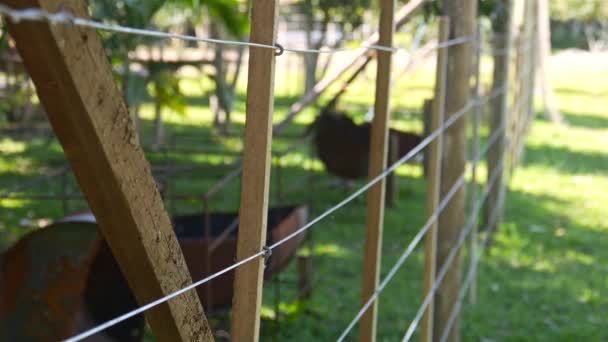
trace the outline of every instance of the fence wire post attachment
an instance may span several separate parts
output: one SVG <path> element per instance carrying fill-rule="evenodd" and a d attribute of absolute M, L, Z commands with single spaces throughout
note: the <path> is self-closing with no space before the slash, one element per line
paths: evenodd
<path fill-rule="evenodd" d="M 268 246 L 264 245 L 262 249 L 263 251 L 262 257 L 264 258 L 264 266 L 268 266 L 269 261 L 271 256 L 272 256 L 272 249 Z"/>
<path fill-rule="evenodd" d="M 275 52 L 275 56 L 281 56 L 284 52 L 284 48 L 281 44 L 277 43 L 275 43 L 276 50 Z"/>
<path fill-rule="evenodd" d="M 62 12 L 62 14 L 59 18 L 58 22 L 63 22 L 63 24 L 67 27 L 71 28 L 75 26 L 75 16 L 68 12 Z"/>

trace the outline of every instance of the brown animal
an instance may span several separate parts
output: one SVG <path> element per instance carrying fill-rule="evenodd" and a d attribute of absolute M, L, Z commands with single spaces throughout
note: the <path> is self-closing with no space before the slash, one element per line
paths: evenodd
<path fill-rule="evenodd" d="M 318 156 L 324 164 L 328 172 L 345 179 L 357 179 L 367 177 L 368 170 L 369 150 L 371 135 L 371 123 L 366 123 L 359 125 L 355 123 L 342 112 L 337 112 L 325 107 L 310 128 L 314 135 L 314 142 Z M 421 142 L 422 138 L 416 134 L 390 128 L 390 141 L 397 140 L 398 158 L 400 158 L 409 152 Z"/>

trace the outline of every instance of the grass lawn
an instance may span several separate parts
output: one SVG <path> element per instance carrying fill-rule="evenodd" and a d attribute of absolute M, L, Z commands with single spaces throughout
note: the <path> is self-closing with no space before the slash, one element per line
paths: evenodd
<path fill-rule="evenodd" d="M 608 306 L 608 227 L 606 211 L 608 180 L 608 112 L 608 70 L 599 70 L 591 66 L 567 65 L 554 74 L 552 81 L 570 126 L 560 127 L 539 117 L 535 122 L 527 142 L 525 158 L 513 176 L 507 196 L 506 217 L 491 249 L 482 259 L 479 274 L 477 306 L 465 305 L 462 318 L 463 338 L 468 341 L 488 340 L 499 341 L 539 340 L 543 341 L 608 340 L 608 332 L 605 328 Z M 366 198 L 362 196 L 313 227 L 314 287 L 312 298 L 294 303 L 296 271 L 294 262 L 281 275 L 279 310 L 281 318 L 278 331 L 274 321 L 277 289 L 271 280 L 265 284 L 262 329 L 262 340 L 330 341 L 337 338 L 359 309 Z M 186 79 L 183 83 L 191 105 L 187 117 L 167 114 L 167 133 L 204 137 L 208 143 L 182 140 L 181 145 L 199 150 L 193 153 L 171 153 L 173 165 L 209 162 L 215 167 L 175 179 L 173 185 L 176 192 L 202 193 L 225 173 L 218 167 L 234 158 L 223 153 L 240 150 L 240 139 L 221 139 L 212 131 L 207 100 L 200 97 L 201 90 L 198 82 Z M 310 147 L 304 146 L 282 158 L 283 196 L 277 197 L 277 172 L 272 175 L 271 204 L 313 202 L 313 215 L 317 215 L 335 204 L 352 191 L 333 185 L 334 179 L 324 173 L 322 165 L 310 156 Z M 384 276 L 425 221 L 425 184 L 420 165 L 406 165 L 398 169 L 398 202 L 386 211 L 382 266 Z M 422 288 L 422 250 L 418 248 L 381 295 L 378 325 L 379 342 L 400 340 L 419 307 Z M 64 163 L 61 149 L 55 140 L 0 137 L 0 193 Z M 63 215 L 62 203 L 8 199 L 0 200 L 0 250 L 13 243 L 28 230 L 19 224 L 22 219 L 57 218 Z M 393 95 L 397 126 L 421 131 L 420 109 L 423 98 L 431 95 L 432 74 L 424 71 L 414 78 L 397 82 Z M 367 82 L 359 82 L 342 100 L 342 105 L 360 120 L 373 99 Z M 238 182 L 234 182 L 210 202 L 213 208 L 238 210 Z M 276 116 L 278 120 L 298 97 L 284 91 L 277 82 Z M 234 132 L 242 132 L 244 119 L 244 91 L 240 92 L 236 105 Z M 298 134 L 313 118 L 314 110 L 306 110 L 290 128 L 288 134 Z M 54 179 L 29 192 L 39 194 L 59 193 L 61 180 Z M 200 210 L 200 202 L 168 204 L 173 213 Z M 151 131 L 151 105 L 143 108 L 144 119 L 144 142 Z M 157 166 L 167 162 L 163 153 L 149 153 L 149 160 Z M 276 141 L 272 150 L 279 152 L 292 141 L 284 138 Z M 67 211 L 83 208 L 85 203 L 74 201 Z M 222 153 L 201 151 L 211 145 Z M 356 328 L 348 340 L 357 340 Z M 226 324 L 216 319 L 220 327 Z"/>

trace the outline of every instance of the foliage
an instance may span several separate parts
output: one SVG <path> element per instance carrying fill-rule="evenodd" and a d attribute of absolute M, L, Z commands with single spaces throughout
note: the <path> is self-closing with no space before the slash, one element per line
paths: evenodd
<path fill-rule="evenodd" d="M 478 0 L 478 16 L 483 17 L 491 18 L 501 11 L 501 8 L 498 7 L 499 4 L 497 0 Z M 440 15 L 442 12 L 443 4 L 443 0 L 431 0 L 425 2 L 423 6 L 423 12 L 426 19 L 429 20 L 431 17 Z"/>
<path fill-rule="evenodd" d="M 182 95 L 179 83 L 179 79 L 174 76 L 173 70 L 157 65 L 157 69 L 151 73 L 152 77 L 149 86 L 151 95 L 155 100 L 179 114 L 185 115 L 187 106 L 185 99 Z"/>
<path fill-rule="evenodd" d="M 235 37 L 242 37 L 248 33 L 249 25 L 246 9 L 241 0 L 165 0 L 166 3 L 163 10 L 158 13 L 156 17 L 156 22 L 162 21 L 166 22 L 170 20 L 169 16 L 178 18 L 177 20 L 173 19 L 173 24 L 182 25 L 187 23 L 196 24 L 202 23 L 205 19 L 204 13 L 208 14 L 207 18 L 211 18 L 216 23 L 221 24 L 226 32 Z"/>
<path fill-rule="evenodd" d="M 577 0 L 549 0 L 550 6 L 551 16 L 553 19 L 568 20 L 575 20 L 583 22 L 589 22 L 597 20 L 608 20 L 608 3 L 604 0 L 587 0 L 583 1 Z"/>
<path fill-rule="evenodd" d="M 605 151 L 608 121 L 603 94 L 608 91 L 607 72 L 590 63 L 573 60 L 564 62 L 554 75 L 553 83 L 570 127 L 564 128 L 537 118 L 528 142 L 525 162 L 515 174 L 506 199 L 507 209 L 505 222 L 493 248 L 483 256 L 479 271 L 478 305 L 465 305 L 462 320 L 464 341 L 496 340 L 505 341 L 533 340 L 538 341 L 608 341 L 605 319 L 608 315 L 608 298 L 604 292 L 607 287 L 608 268 L 602 261 L 608 258 L 607 224 L 605 209 L 608 198 L 607 156 Z M 309 341 L 334 340 L 360 307 L 361 261 L 364 235 L 365 196 L 318 223 L 311 232 L 315 237 L 313 298 L 298 305 L 291 303 L 297 272 L 294 261 L 283 275 L 280 306 L 283 315 L 277 340 Z M 386 210 L 382 264 L 384 276 L 424 221 L 424 195 L 426 185 L 419 166 L 407 165 L 398 169 L 398 203 L 396 208 Z M 399 340 L 415 313 L 421 297 L 422 251 L 417 250 L 379 297 L 379 341 Z M 295 203 L 314 197 L 314 215 L 330 207 L 350 193 L 338 187 L 326 186 L 331 180 L 317 163 L 310 160 L 304 148 L 291 153 L 282 161 L 285 201 Z M 63 162 L 62 152 L 57 142 L 47 147 L 38 139 L 23 141 L 2 137 L 0 146 L 0 192 L 29 180 L 49 164 Z M 18 226 L 21 218 L 56 218 L 62 215 L 61 203 L 23 200 L 0 200 L 0 245 L 5 246 L 26 232 Z M 424 71 L 412 79 L 402 79 L 394 85 L 395 93 L 408 95 L 394 97 L 395 124 L 419 125 L 418 109 L 423 99 L 432 95 L 433 78 L 430 72 Z M 197 117 L 168 115 L 168 132 L 212 137 L 210 111 L 197 90 L 197 80 L 182 80 L 182 92 L 192 95 L 188 104 Z M 202 193 L 224 174 L 219 166 L 175 180 L 175 193 Z M 239 152 L 240 137 L 229 141 L 196 145 L 204 149 L 224 149 L 226 155 L 204 152 L 175 156 L 175 165 L 191 165 L 214 157 L 217 164 L 229 153 Z M 261 340 L 273 340 L 274 323 L 266 318 L 274 316 L 273 283 L 266 280 Z M 367 83 L 361 81 L 343 100 L 362 113 L 373 100 Z M 209 203 L 215 208 L 234 211 L 238 206 L 239 186 L 236 182 Z M 285 97 L 283 83 L 277 82 L 276 119 L 280 120 L 293 98 Z M 235 130 L 242 130 L 244 118 L 244 90 L 241 86 L 235 112 Z M 201 202 L 175 204 L 180 212 L 201 210 Z M 37 190 L 38 194 L 58 193 L 60 189 L 58 180 Z M 144 107 L 144 134 L 150 134 L 151 104 Z M 294 141 L 274 139 L 273 150 L 278 151 Z M 157 165 L 166 162 L 160 154 L 148 154 L 148 160 Z M 277 171 L 273 169 L 270 194 L 276 194 Z M 298 118 L 301 125 L 312 119 L 314 113 L 308 112 Z M 307 183 L 304 178 L 312 173 L 317 177 L 316 183 Z M 314 170 L 308 171 L 303 167 L 310 162 Z M 291 133 L 303 128 L 295 124 Z M 356 341 L 356 330 L 350 338 Z"/>
<path fill-rule="evenodd" d="M 173 28 L 192 31 L 192 27 L 201 23 L 205 13 L 210 14 L 205 18 L 210 18 L 224 27 L 224 31 L 235 36 L 241 37 L 247 32 L 248 22 L 245 11 L 239 8 L 240 0 L 122 0 L 118 1 L 102 0 L 94 0 L 91 6 L 94 17 L 114 21 L 120 24 L 144 28 L 159 28 L 165 30 Z M 185 102 L 179 88 L 179 81 L 174 74 L 177 68 L 170 65 L 163 65 L 162 61 L 149 61 L 145 63 L 146 76 L 131 73 L 128 53 L 144 44 L 166 45 L 165 41 L 137 35 L 113 34 L 104 34 L 105 47 L 109 50 L 115 69 L 122 72 L 117 78 L 122 86 L 125 99 L 130 106 L 137 109 L 147 96 L 154 98 L 157 104 L 158 145 L 162 143 L 162 108 L 168 108 L 180 114 L 185 114 Z"/>
<path fill-rule="evenodd" d="M 363 16 L 366 10 L 370 8 L 370 0 L 315 0 L 310 2 L 311 8 L 316 8 L 322 15 L 323 19 L 331 18 L 337 22 L 343 23 L 346 31 L 351 31 L 360 26 L 363 22 Z"/>

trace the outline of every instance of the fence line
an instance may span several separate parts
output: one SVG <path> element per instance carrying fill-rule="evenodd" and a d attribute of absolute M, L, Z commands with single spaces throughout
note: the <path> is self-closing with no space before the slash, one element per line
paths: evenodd
<path fill-rule="evenodd" d="M 462 302 L 467 292 L 473 281 L 476 272 L 472 269 L 470 269 L 465 277 L 464 283 L 460 291 L 456 302 L 451 312 L 445 329 L 440 339 L 440 342 L 444 342 L 447 340 L 449 331 L 450 331 L 455 321 L 456 313 L 459 312 L 462 306 Z M 488 243 L 490 239 L 491 231 L 488 231 L 482 243 L 478 248 L 475 257 L 474 262 L 477 263 L 479 262 Z M 486 225 L 486 229 L 493 226 L 497 219 L 500 212 L 497 208 L 492 214 L 488 224 Z"/>
<path fill-rule="evenodd" d="M 415 236 L 402 255 L 391 269 L 374 294 L 363 306 L 339 338 L 338 341 L 342 341 L 352 329 L 368 308 L 377 298 L 387 284 L 392 279 L 399 268 L 411 254 L 416 246 L 428 231 L 430 227 L 437 219 L 439 215 L 445 208 L 457 190 L 461 188 L 464 184 L 465 171 L 460 177 L 458 181 L 454 184 L 431 217 L 427 221 Z M 487 142 L 481 153 L 476 158 L 472 160 L 472 164 L 478 165 L 482 158 L 486 155 L 488 151 L 494 144 L 499 136 L 500 130 L 504 130 L 506 126 L 502 125 L 500 129 L 493 133 Z M 476 105 L 482 104 L 497 96 L 502 92 L 500 91 L 485 97 L 485 100 L 476 102 Z"/>
<path fill-rule="evenodd" d="M 78 17 L 67 11 L 61 11 L 53 13 L 36 8 L 16 9 L 0 4 L 0 13 L 11 19 L 15 23 L 22 21 L 47 21 L 52 24 L 63 24 L 96 29 L 111 32 L 167 39 L 176 39 L 186 41 L 192 41 L 213 44 L 254 47 L 276 50 L 279 56 L 284 51 L 305 54 L 332 54 L 351 51 L 355 51 L 361 49 L 395 52 L 406 49 L 375 44 L 362 44 L 358 47 L 348 48 L 316 49 L 302 49 L 285 47 L 279 44 L 272 45 L 240 41 L 198 37 L 191 35 L 177 34 L 156 30 L 147 29 L 104 23 L 90 19 Z M 474 37 L 460 37 L 453 40 L 457 40 L 456 44 L 471 40 Z M 442 47 L 450 46 L 450 44 L 446 44 Z"/>
<path fill-rule="evenodd" d="M 503 86 L 481 100 L 470 100 L 417 146 L 359 189 L 308 223 L 289 235 L 269 246 L 265 246 L 262 250 L 218 272 L 181 289 L 66 340 L 65 341 L 79 341 L 163 303 L 260 257 L 269 257 L 272 250 L 311 228 L 316 224 L 349 203 L 393 172 L 399 166 L 414 157 L 475 106 L 479 106 L 495 97 L 508 91 L 507 87 Z M 299 53 L 334 53 L 362 49 L 394 52 L 401 49 L 373 44 L 347 49 L 323 49 L 317 50 L 285 48 L 278 44 L 273 45 L 236 41 L 204 38 L 108 24 L 73 16 L 71 13 L 62 11 L 55 13 L 33 8 L 21 10 L 16 10 L 0 4 L 0 13 L 4 14 L 16 22 L 23 20 L 36 20 L 47 21 L 53 24 L 65 24 L 121 33 L 172 39 L 191 40 L 216 44 L 238 45 L 262 48 Z M 491 177 L 481 199 L 476 202 L 474 213 L 460 235 L 458 241 L 451 250 L 438 275 L 432 289 L 427 295 L 417 315 L 408 328 L 403 340 L 410 340 L 422 316 L 442 281 L 454 258 L 472 229 L 481 209 L 505 164 L 503 158 Z M 417 234 L 372 296 L 366 303 L 338 340 L 343 340 L 369 307 L 378 297 L 384 288 L 411 254 L 416 246 L 455 194 L 465 183 L 466 170 L 455 183 L 432 216 Z M 472 41 L 472 36 L 462 36 L 438 44 L 428 49 L 439 49 Z M 505 122 L 489 139 L 483 154 L 479 155 L 474 162 L 478 163 L 496 141 L 498 132 L 506 129 Z M 474 274 L 473 270 L 467 278 L 468 283 Z M 521 124 L 516 133 L 521 134 Z M 495 220 L 495 210 L 492 215 L 492 220 Z M 476 263 L 479 260 L 481 253 L 477 256 Z M 456 312 L 456 304 L 451 313 Z M 461 305 L 459 295 L 458 309 Z M 450 315 L 449 325 L 453 320 Z M 526 49 L 531 47 L 531 41 Z"/>
<path fill-rule="evenodd" d="M 24 184 L 19 185 L 10 190 L 8 190 L 0 194 L 0 199 L 4 199 L 11 198 L 13 194 L 22 192 L 32 188 L 44 181 L 61 175 L 66 173 L 70 170 L 70 166 L 66 166 L 50 171 L 48 174 L 42 175 Z"/>
<path fill-rule="evenodd" d="M 403 264 L 413 252 L 419 243 L 426 234 L 432 225 L 437 219 L 439 215 L 445 208 L 456 192 L 464 186 L 465 182 L 464 173 L 453 186 L 439 205 L 437 209 L 421 229 L 415 236 L 381 283 L 374 293 L 363 306 L 340 336 L 337 341 L 343 341 L 370 306 L 375 302 L 383 290 Z"/>
<path fill-rule="evenodd" d="M 79 341 L 96 333 L 104 330 L 138 314 L 142 313 L 173 298 L 197 287 L 261 256 L 269 256 L 272 250 L 290 240 L 309 229 L 314 225 L 344 206 L 349 203 L 372 186 L 386 177 L 402 164 L 411 159 L 425 148 L 429 144 L 472 108 L 474 101 L 469 101 L 464 107 L 443 123 L 441 127 L 426 138 L 422 142 L 379 175 L 367 183 L 358 190 L 308 223 L 289 235 L 269 246 L 265 246 L 262 250 L 216 273 L 209 276 L 157 300 L 122 315 L 91 329 L 64 341 L 73 342 Z"/>
<path fill-rule="evenodd" d="M 469 219 L 469 221 L 460 235 L 457 243 L 451 250 L 449 254 L 437 275 L 436 280 L 430 291 L 426 296 L 421 306 L 414 319 L 409 326 L 402 341 L 409 341 L 411 338 L 421 319 L 423 314 L 434 296 L 458 251 L 462 246 L 466 240 L 467 235 L 471 232 L 475 224 L 475 220 L 473 218 L 477 219 L 482 206 L 488 196 L 489 192 L 495 184 L 497 177 L 504 168 L 504 163 L 501 163 L 502 165 L 494 171 L 486 187 L 482 196 L 476 204 L 473 217 Z"/>
<path fill-rule="evenodd" d="M 500 92 L 508 91 L 503 88 L 485 97 L 483 101 L 478 102 L 471 100 L 460 110 L 443 123 L 441 127 L 427 137 L 413 149 L 389 167 L 381 174 L 370 181 L 346 198 L 300 228 L 282 239 L 254 254 L 228 267 L 177 291 L 148 304 L 117 317 L 90 330 L 82 333 L 64 341 L 67 342 L 76 342 L 88 337 L 98 332 L 102 331 L 123 321 L 148 310 L 186 292 L 193 289 L 259 257 L 270 255 L 272 250 L 290 240 L 309 229 L 316 224 L 353 200 L 366 191 L 375 184 L 386 177 L 402 164 L 410 160 L 427 146 L 442 133 L 477 104 L 487 102 L 492 97 L 498 96 Z"/>
<path fill-rule="evenodd" d="M 479 252 L 475 257 L 474 262 L 468 272 L 456 302 L 450 314 L 450 317 L 440 340 L 442 342 L 447 339 L 447 335 L 451 328 L 455 320 L 456 314 L 459 310 L 462 304 L 462 301 L 472 283 L 481 257 L 490 239 L 492 231 L 488 231 L 478 250 Z M 493 212 L 486 226 L 486 230 L 493 226 L 498 217 L 500 211 L 498 206 Z M 524 97 L 526 101 L 518 101 L 518 104 L 512 108 L 512 111 L 519 110 L 521 104 L 526 103 L 531 96 L 532 93 L 527 93 Z M 525 127 L 524 122 L 526 121 L 522 121 L 517 129 L 516 135 L 522 134 Z M 515 140 L 511 139 L 505 148 L 506 151 Z M 500 168 L 504 170 L 504 167 Z"/>
<path fill-rule="evenodd" d="M 478 219 L 481 207 L 488 197 L 490 191 L 494 185 L 499 174 L 505 170 L 504 159 L 502 159 L 499 166 L 493 172 L 481 198 L 475 205 L 473 212 L 466 227 L 462 232 L 457 243 L 452 249 L 441 270 L 438 274 L 436 281 L 432 289 L 426 297 L 422 305 L 415 318 L 410 325 L 402 341 L 409 341 L 411 338 L 423 314 L 443 279 L 448 268 L 455 256 L 457 251 L 461 248 L 468 235 L 474 227 L 474 222 Z M 488 140 L 488 142 L 479 157 L 480 158 L 473 163 L 481 161 L 482 156 L 486 154 L 496 141 L 500 131 L 506 130 L 506 125 L 504 122 L 492 135 Z M 445 336 L 450 330 L 459 308 L 455 305 L 452 309 L 444 334 Z M 517 110 L 526 102 L 519 98 L 517 104 L 513 107 L 511 111 Z M 466 294 L 469 284 L 465 290 L 461 289 L 459 296 L 459 300 Z M 500 207 L 496 207 L 491 215 L 492 217 L 497 216 Z M 523 125 L 519 125 L 517 134 L 521 134 L 521 129 Z M 522 79 L 532 71 L 528 70 L 520 79 Z M 531 92 L 525 95 L 526 101 L 531 96 Z M 467 282 L 472 283 L 472 275 L 468 275 L 471 279 Z M 481 252 L 475 258 L 479 260 Z M 490 222 L 497 220 L 490 218 Z M 512 139 L 508 144 L 512 143 Z"/>

